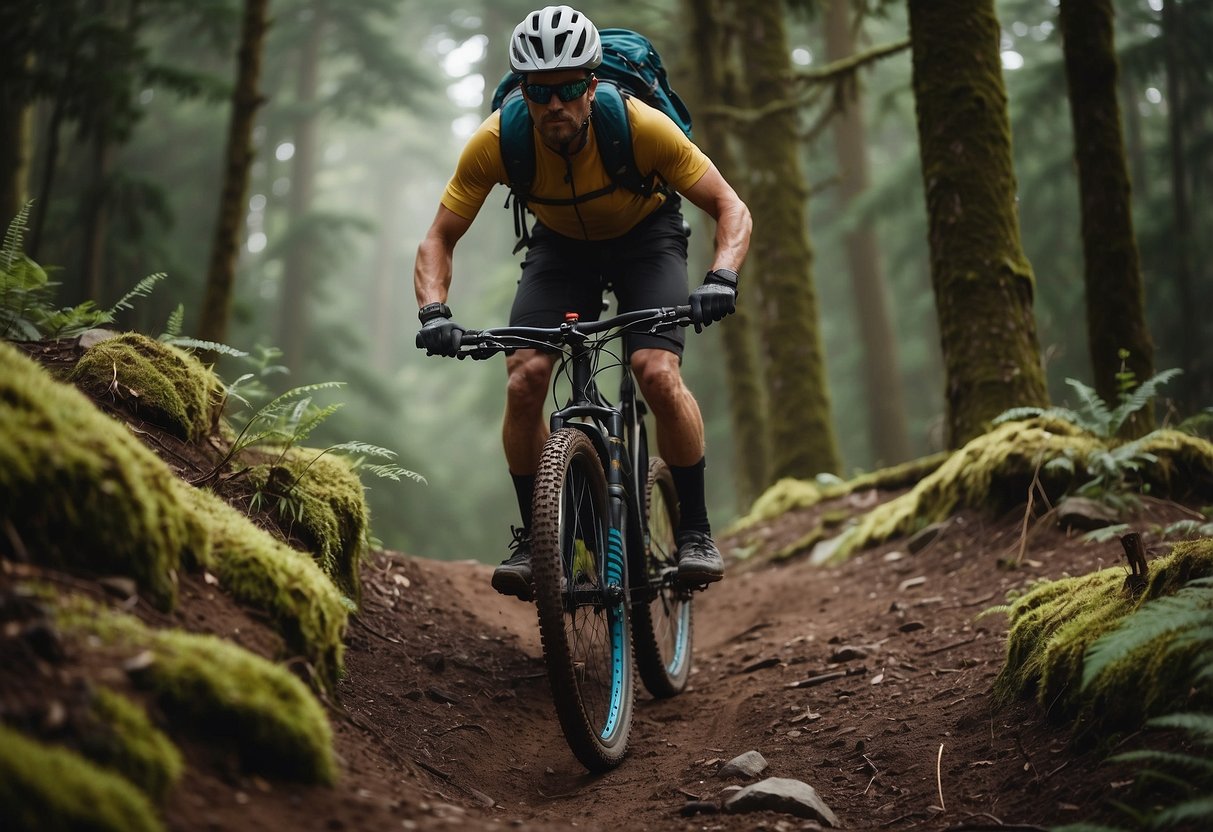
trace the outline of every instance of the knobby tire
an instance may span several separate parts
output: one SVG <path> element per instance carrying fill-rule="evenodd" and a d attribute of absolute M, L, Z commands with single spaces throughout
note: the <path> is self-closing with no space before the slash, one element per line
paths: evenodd
<path fill-rule="evenodd" d="M 689 591 L 678 587 L 668 578 L 662 582 L 661 575 L 676 566 L 675 532 L 679 522 L 679 507 L 673 479 L 667 464 L 659 458 L 652 458 L 649 463 L 645 492 L 646 544 L 641 581 L 647 581 L 652 590 L 634 604 L 632 621 L 634 646 L 637 668 L 647 690 L 656 698 L 671 697 L 683 691 L 688 683 L 692 660 L 692 603 Z"/>
<path fill-rule="evenodd" d="M 608 493 L 602 463 L 591 440 L 579 430 L 566 428 L 553 433 L 543 448 L 533 495 L 532 569 L 541 640 L 556 711 L 566 740 L 579 761 L 591 771 L 603 771 L 618 765 L 627 753 L 635 686 L 626 595 L 613 604 L 593 603 L 594 590 L 606 585 L 608 570 L 617 585 L 626 586 L 621 537 L 611 533 Z M 612 544 L 617 554 L 609 555 Z"/>

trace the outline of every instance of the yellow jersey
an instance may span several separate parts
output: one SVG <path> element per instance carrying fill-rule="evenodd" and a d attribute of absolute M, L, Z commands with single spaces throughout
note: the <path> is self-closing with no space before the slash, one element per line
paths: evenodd
<path fill-rule="evenodd" d="M 637 170 L 646 175 L 654 170 L 673 189 L 683 193 L 697 182 L 710 168 L 710 160 L 667 115 L 629 95 L 626 100 Z M 622 236 L 659 207 L 667 197 L 659 192 L 646 197 L 619 186 L 607 194 L 573 205 L 527 204 L 541 223 L 555 232 L 576 239 L 603 240 Z M 455 172 L 442 195 L 441 204 L 464 219 L 473 220 L 495 184 L 509 184 L 500 149 L 500 112 L 494 112 L 482 123 L 464 147 Z M 536 130 L 534 143 L 536 162 L 531 194 L 538 198 L 565 200 L 606 188 L 612 183 L 601 161 L 593 128 L 590 128 L 585 146 L 568 160 L 545 145 Z"/>

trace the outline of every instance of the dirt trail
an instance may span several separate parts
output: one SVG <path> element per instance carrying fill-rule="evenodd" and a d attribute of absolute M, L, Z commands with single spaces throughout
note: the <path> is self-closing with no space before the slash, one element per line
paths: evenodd
<path fill-rule="evenodd" d="M 695 674 L 685 695 L 661 702 L 643 695 L 637 706 L 630 757 L 617 770 L 597 777 L 585 773 L 564 744 L 550 701 L 531 605 L 496 596 L 488 587 L 490 567 L 470 562 L 439 563 L 379 552 L 365 568 L 364 609 L 351 625 L 346 676 L 331 714 L 346 775 L 336 789 L 305 789 L 243 778 L 190 774 L 169 814 L 173 828 L 424 829 L 534 828 L 735 830 L 817 828 L 809 821 L 775 813 L 680 816 L 688 800 L 715 800 L 730 783 L 715 776 L 720 763 L 755 749 L 770 762 L 764 776 L 789 777 L 811 784 L 848 829 L 931 829 L 1032 828 L 1087 818 L 1131 778 L 1070 745 L 1064 729 L 1049 726 L 1030 703 L 996 709 L 990 688 L 1002 659 L 1004 616 L 975 617 L 1012 589 L 1039 577 L 1081 572 L 1115 563 L 1117 544 L 1085 545 L 1053 529 L 1036 532 L 1016 568 L 1000 567 L 999 559 L 1019 557 L 1021 516 L 990 523 L 965 514 L 924 550 L 912 555 L 901 540 L 864 553 L 838 568 L 813 567 L 804 561 L 749 569 L 734 564 L 727 579 L 695 599 Z M 789 684 L 827 670 L 852 671 L 824 684 L 796 689 Z M 854 647 L 857 657 L 841 661 L 841 647 Z M 797 523 L 784 519 L 780 528 L 791 535 Z"/>

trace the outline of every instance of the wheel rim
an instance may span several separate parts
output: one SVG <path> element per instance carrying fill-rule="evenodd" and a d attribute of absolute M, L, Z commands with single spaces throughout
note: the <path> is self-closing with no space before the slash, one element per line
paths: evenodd
<path fill-rule="evenodd" d="M 606 604 L 602 593 L 610 583 L 618 587 L 622 581 L 622 547 L 618 532 L 610 530 L 605 505 L 595 505 L 587 479 L 584 459 L 579 455 L 573 460 L 560 505 L 560 529 L 561 551 L 569 554 L 564 561 L 565 612 L 564 623 L 569 652 L 576 668 L 575 677 L 586 718 L 593 729 L 604 742 L 609 741 L 620 728 L 625 693 L 626 655 L 626 621 L 622 602 Z"/>
<path fill-rule="evenodd" d="M 648 541 L 651 555 L 647 560 L 650 584 L 655 590 L 649 606 L 655 639 L 668 676 L 679 677 L 689 657 L 689 642 L 691 607 L 684 593 L 674 587 L 668 577 L 676 566 L 676 552 L 675 531 L 671 522 L 671 515 L 663 489 L 655 482 L 651 490 L 648 521 Z"/>

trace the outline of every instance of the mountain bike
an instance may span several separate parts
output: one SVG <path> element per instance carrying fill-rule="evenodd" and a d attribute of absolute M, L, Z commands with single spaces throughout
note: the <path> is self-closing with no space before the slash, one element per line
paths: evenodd
<path fill-rule="evenodd" d="M 534 595 L 546 667 L 561 728 L 575 757 L 592 772 L 618 766 L 627 752 L 635 696 L 634 667 L 654 697 L 670 697 L 685 689 L 692 665 L 692 589 L 677 582 L 675 531 L 678 526 L 678 503 L 670 470 L 660 458 L 650 457 L 644 418 L 647 408 L 639 396 L 627 359 L 618 357 L 608 347 L 631 332 L 657 333 L 690 324 L 689 306 L 631 311 L 597 322 L 582 322 L 572 312 L 558 328 L 510 327 L 464 332 L 459 357 L 481 359 L 520 348 L 557 349 L 561 354 L 553 380 L 554 398 L 561 378 L 568 379 L 571 391 L 567 402 L 550 415 L 551 434 L 543 448 L 534 487 L 531 536 Z M 600 392 L 597 377 L 615 367 L 623 368 L 617 405 Z"/>

